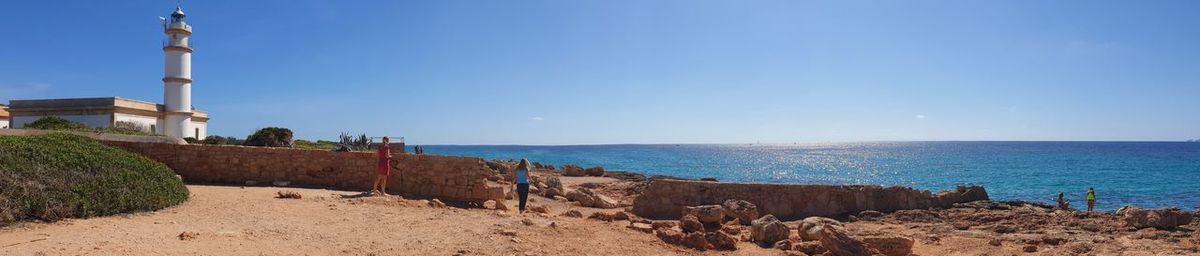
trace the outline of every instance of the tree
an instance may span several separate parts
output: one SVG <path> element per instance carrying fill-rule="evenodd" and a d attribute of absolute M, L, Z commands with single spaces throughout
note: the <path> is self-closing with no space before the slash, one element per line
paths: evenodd
<path fill-rule="evenodd" d="M 250 146 L 281 147 L 291 147 L 293 140 L 293 133 L 290 129 L 278 127 L 268 127 L 260 129 L 248 137 L 245 142 L 245 145 Z"/>

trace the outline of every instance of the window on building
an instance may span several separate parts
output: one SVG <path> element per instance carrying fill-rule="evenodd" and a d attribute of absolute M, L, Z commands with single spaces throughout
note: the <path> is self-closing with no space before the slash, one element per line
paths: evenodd
<path fill-rule="evenodd" d="M 158 134 L 157 133 L 156 125 L 152 124 L 150 126 L 150 133 L 154 134 Z"/>
<path fill-rule="evenodd" d="M 199 128 L 195 128 L 195 132 L 194 130 L 195 135 L 194 138 L 199 139 L 201 139 L 199 135 Z"/>

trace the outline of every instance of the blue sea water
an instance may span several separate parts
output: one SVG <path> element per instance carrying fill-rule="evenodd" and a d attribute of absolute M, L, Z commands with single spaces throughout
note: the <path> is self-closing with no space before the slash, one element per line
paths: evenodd
<path fill-rule="evenodd" d="M 1064 192 L 1076 208 L 1085 208 L 1084 194 L 1089 187 L 1094 187 L 1098 198 L 1097 208 L 1109 211 L 1128 204 L 1144 207 L 1178 207 L 1188 210 L 1200 207 L 1200 143 L 1170 142 L 873 142 L 863 143 L 800 144 L 790 145 L 602 145 L 560 146 L 425 146 L 427 154 L 483 157 L 489 159 L 514 159 L 525 158 L 542 163 L 560 165 L 569 163 L 584 166 L 603 166 L 610 170 L 622 170 L 651 175 L 667 175 L 692 178 L 715 177 L 722 181 L 806 184 L 870 184 L 907 186 L 938 191 L 964 184 L 983 184 L 992 198 L 1052 202 L 1058 192 Z"/>

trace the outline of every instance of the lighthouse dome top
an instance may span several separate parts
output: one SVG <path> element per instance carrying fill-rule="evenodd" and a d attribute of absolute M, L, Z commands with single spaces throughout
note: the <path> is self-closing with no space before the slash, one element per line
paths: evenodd
<path fill-rule="evenodd" d="M 185 13 L 182 10 L 181 6 L 176 5 L 178 6 L 177 7 L 175 11 L 171 14 L 172 17 L 177 18 L 181 18 L 186 17 Z"/>

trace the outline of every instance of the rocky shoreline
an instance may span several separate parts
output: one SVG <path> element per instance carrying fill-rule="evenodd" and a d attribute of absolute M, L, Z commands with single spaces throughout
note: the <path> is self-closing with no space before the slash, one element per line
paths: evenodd
<path fill-rule="evenodd" d="M 784 205 L 783 208 L 806 208 L 815 212 L 843 214 L 790 214 L 789 217 L 806 216 L 785 221 L 770 213 L 779 213 L 779 198 L 756 199 L 770 204 L 760 205 L 736 198 L 717 199 L 757 193 L 785 193 L 772 187 L 741 189 L 762 185 L 708 182 L 666 177 L 647 177 L 635 173 L 604 171 L 602 167 L 582 168 L 571 164 L 559 169 L 538 163 L 533 176 L 533 186 L 539 195 L 585 207 L 622 210 L 610 214 L 598 213 L 589 218 L 604 221 L 627 221 L 629 228 L 653 235 L 665 243 L 698 251 L 737 251 L 748 244 L 763 248 L 772 248 L 789 255 L 914 255 L 914 250 L 989 255 L 1036 253 L 1050 255 L 1089 255 L 1148 251 L 1152 254 L 1182 255 L 1200 253 L 1200 223 L 1192 220 L 1199 214 L 1176 209 L 1151 209 L 1127 208 L 1119 214 L 1102 212 L 1084 213 L 1073 210 L 1060 210 L 1046 204 L 1016 201 L 989 201 L 982 187 L 961 187 L 954 191 L 932 193 L 874 186 L 829 186 L 850 191 L 844 195 L 825 191 L 810 193 L 787 192 L 789 198 L 808 198 L 797 201 L 805 203 L 829 196 L 850 201 L 850 205 Z M 659 183 L 712 183 L 694 191 L 661 190 L 655 181 L 673 180 Z M 564 186 L 561 180 L 569 177 L 609 177 L 616 181 L 598 183 L 587 182 Z M 663 208 L 679 213 L 671 218 L 663 218 L 638 209 L 646 205 Z M 705 190 L 717 196 L 690 195 L 680 203 L 664 204 L 663 198 Z M 503 175 L 506 163 L 492 162 L 488 164 Z M 830 207 L 833 211 L 813 211 L 814 207 Z M 886 192 L 876 195 L 869 192 L 875 189 Z M 734 190 L 750 190 L 746 193 L 730 193 Z"/>

